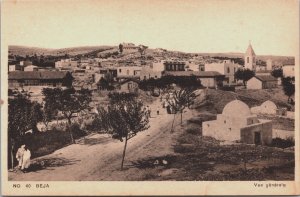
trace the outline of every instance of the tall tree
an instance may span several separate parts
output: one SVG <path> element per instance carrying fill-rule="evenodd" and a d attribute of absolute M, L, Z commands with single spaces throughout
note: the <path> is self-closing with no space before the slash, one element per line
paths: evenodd
<path fill-rule="evenodd" d="M 123 170 L 123 166 L 126 152 L 127 144 L 128 140 L 134 137 L 138 132 L 143 131 L 149 128 L 149 120 L 146 109 L 141 101 L 134 99 L 129 100 L 128 98 L 133 98 L 125 94 L 121 94 L 115 93 L 114 96 L 111 96 L 111 101 L 109 105 L 106 109 L 104 107 L 100 107 L 98 110 L 99 113 L 97 117 L 100 120 L 102 129 L 106 130 L 107 133 L 111 134 L 114 139 L 118 139 L 122 142 L 125 140 L 122 157 L 121 170 Z"/>
<path fill-rule="evenodd" d="M 180 123 L 182 126 L 182 120 L 183 112 L 185 108 L 190 106 L 193 103 L 197 96 L 193 89 L 185 87 L 178 90 L 170 91 L 172 92 L 172 96 L 168 96 L 167 99 L 168 104 L 169 104 L 174 111 L 175 111 L 174 116 L 172 123 L 171 131 L 173 131 L 174 123 L 176 114 L 179 112 L 181 117 L 181 121 Z"/>
<path fill-rule="evenodd" d="M 123 45 L 121 44 L 119 44 L 119 51 L 122 55 L 123 51 Z"/>
<path fill-rule="evenodd" d="M 51 109 L 59 111 L 63 114 L 64 118 L 68 120 L 68 125 L 67 130 L 69 131 L 72 144 L 76 142 L 75 141 L 71 130 L 70 129 L 72 121 L 71 121 L 75 113 L 78 113 L 85 110 L 89 109 L 89 105 L 91 101 L 91 91 L 87 89 L 83 89 L 76 91 L 73 88 L 69 89 L 53 88 L 55 89 L 45 88 L 43 91 L 44 97 L 45 107 L 54 107 Z"/>
<path fill-rule="evenodd" d="M 286 96 L 288 96 L 288 104 L 290 101 L 291 96 L 293 96 L 295 92 L 295 84 L 293 82 L 292 78 L 288 77 L 286 78 L 282 78 L 282 82 L 283 90 Z"/>
<path fill-rule="evenodd" d="M 40 113 L 40 105 L 35 102 L 31 102 L 29 99 L 28 95 L 19 93 L 12 99 L 9 99 L 8 104 L 8 135 L 9 143 L 8 141 L 10 151 L 11 153 L 10 158 L 11 156 L 11 163 L 12 169 L 14 166 L 14 157 L 15 145 L 21 142 L 24 135 L 27 130 L 35 128 L 37 123 L 40 119 L 39 115 Z"/>

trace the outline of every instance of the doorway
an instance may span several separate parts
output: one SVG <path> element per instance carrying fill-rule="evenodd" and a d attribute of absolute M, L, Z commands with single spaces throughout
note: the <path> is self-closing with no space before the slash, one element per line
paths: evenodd
<path fill-rule="evenodd" d="M 254 141 L 255 145 L 261 145 L 261 133 L 259 132 L 255 132 L 254 135 L 255 133 L 254 137 Z"/>

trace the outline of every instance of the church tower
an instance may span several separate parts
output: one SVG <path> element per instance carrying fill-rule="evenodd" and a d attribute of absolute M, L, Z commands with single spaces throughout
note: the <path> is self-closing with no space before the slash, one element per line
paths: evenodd
<path fill-rule="evenodd" d="M 244 67 L 245 69 L 249 69 L 255 71 L 256 67 L 256 55 L 252 47 L 251 43 L 249 43 L 249 45 L 246 51 L 244 58 Z"/>

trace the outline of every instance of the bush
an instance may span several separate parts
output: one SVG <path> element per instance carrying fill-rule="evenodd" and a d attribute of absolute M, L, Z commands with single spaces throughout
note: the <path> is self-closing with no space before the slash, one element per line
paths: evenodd
<path fill-rule="evenodd" d="M 200 134 L 200 127 L 202 127 L 197 124 L 195 124 L 191 123 L 193 124 L 188 124 L 188 126 L 186 130 L 187 133 L 194 134 Z"/>
<path fill-rule="evenodd" d="M 86 129 L 90 131 L 97 131 L 101 130 L 101 120 L 98 118 L 94 118 L 96 119 L 93 119 L 90 123 L 86 124 Z"/>
<path fill-rule="evenodd" d="M 71 131 L 73 135 L 74 139 L 78 139 L 79 138 L 87 135 L 86 131 L 85 131 L 81 129 L 79 124 L 77 123 L 73 123 L 70 128 Z"/>
<path fill-rule="evenodd" d="M 26 145 L 30 150 L 33 158 L 41 156 L 52 153 L 52 152 L 69 144 L 70 142 L 70 137 L 69 133 L 61 130 L 53 129 L 55 130 L 51 130 L 44 132 L 38 132 L 34 134 L 26 134 L 23 138 L 22 142 L 16 146 L 19 147 L 23 144 L 27 144 Z"/>
<path fill-rule="evenodd" d="M 271 146 L 281 148 L 286 148 L 295 146 L 295 143 L 293 138 L 282 139 L 280 138 L 274 138 L 272 141 Z"/>

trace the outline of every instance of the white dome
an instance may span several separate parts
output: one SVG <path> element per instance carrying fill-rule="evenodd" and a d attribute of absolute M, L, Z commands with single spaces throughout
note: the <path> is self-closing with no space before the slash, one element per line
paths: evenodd
<path fill-rule="evenodd" d="M 260 109 L 261 107 L 261 113 L 266 114 L 276 114 L 277 107 L 275 103 L 269 100 L 261 104 Z"/>
<path fill-rule="evenodd" d="M 224 107 L 222 114 L 228 116 L 239 117 L 243 117 L 250 116 L 251 114 L 251 112 L 248 106 L 248 105 L 243 102 L 239 100 L 234 100 L 230 102 Z"/>
<path fill-rule="evenodd" d="M 277 107 L 275 103 L 269 100 L 267 101 L 265 101 L 265 102 L 261 104 L 261 107 L 273 109 L 277 109 Z"/>

